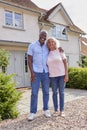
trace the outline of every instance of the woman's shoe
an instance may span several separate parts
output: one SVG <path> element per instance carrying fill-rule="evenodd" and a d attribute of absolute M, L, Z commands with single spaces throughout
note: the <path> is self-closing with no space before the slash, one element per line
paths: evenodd
<path fill-rule="evenodd" d="M 65 115 L 64 111 L 61 111 L 60 114 L 61 117 L 65 117 Z"/>

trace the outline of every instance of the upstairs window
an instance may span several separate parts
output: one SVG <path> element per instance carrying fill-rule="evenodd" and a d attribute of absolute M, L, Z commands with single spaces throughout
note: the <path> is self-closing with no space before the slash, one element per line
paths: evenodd
<path fill-rule="evenodd" d="M 10 11 L 7 11 L 6 9 L 5 14 L 5 25 L 12 27 L 19 28 L 23 28 L 22 21 L 22 14 Z"/>
<path fill-rule="evenodd" d="M 52 28 L 52 36 L 53 36 L 58 39 L 65 40 L 69 39 L 68 38 L 67 35 L 67 31 L 65 26 L 61 25 L 56 25 L 54 26 L 56 27 Z"/>

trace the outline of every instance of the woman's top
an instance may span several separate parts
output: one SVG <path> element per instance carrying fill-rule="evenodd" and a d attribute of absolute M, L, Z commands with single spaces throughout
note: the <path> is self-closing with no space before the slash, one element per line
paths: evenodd
<path fill-rule="evenodd" d="M 48 56 L 47 63 L 49 70 L 49 77 L 56 77 L 65 75 L 65 70 L 63 60 L 67 58 L 66 57 L 64 52 L 59 52 L 59 50 L 57 49 L 53 51 L 50 51 Z"/>

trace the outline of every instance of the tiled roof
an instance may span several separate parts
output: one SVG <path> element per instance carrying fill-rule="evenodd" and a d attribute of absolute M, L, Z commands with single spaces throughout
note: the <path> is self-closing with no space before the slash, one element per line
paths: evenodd
<path fill-rule="evenodd" d="M 32 8 L 30 9 L 35 10 L 41 12 L 42 10 L 42 12 L 46 10 L 40 8 L 30 0 L 4 0 L 2 1 L 9 2 L 19 5 L 29 8 Z"/>
<path fill-rule="evenodd" d="M 46 16 L 44 18 L 46 21 L 47 19 L 51 13 L 55 10 L 56 7 L 59 7 L 57 6 L 61 4 L 59 2 L 57 5 L 50 9 L 51 10 L 46 11 Z"/>
<path fill-rule="evenodd" d="M 84 41 L 87 45 L 87 38 L 85 37 L 81 37 L 81 41 L 83 42 Z"/>
<path fill-rule="evenodd" d="M 81 37 L 81 54 L 82 54 L 87 56 L 87 38 L 85 37 Z"/>
<path fill-rule="evenodd" d="M 73 24 L 71 25 L 69 25 L 68 28 L 72 31 L 86 35 L 85 34 L 85 32 L 75 25 Z"/>

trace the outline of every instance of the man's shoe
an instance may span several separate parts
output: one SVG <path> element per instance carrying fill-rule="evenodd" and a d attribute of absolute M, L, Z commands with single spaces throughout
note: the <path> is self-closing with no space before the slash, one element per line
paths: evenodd
<path fill-rule="evenodd" d="M 45 110 L 44 115 L 47 117 L 51 117 L 50 111 L 49 110 Z"/>
<path fill-rule="evenodd" d="M 30 113 L 29 117 L 28 118 L 29 121 L 31 121 L 35 119 L 36 115 L 35 113 Z"/>

